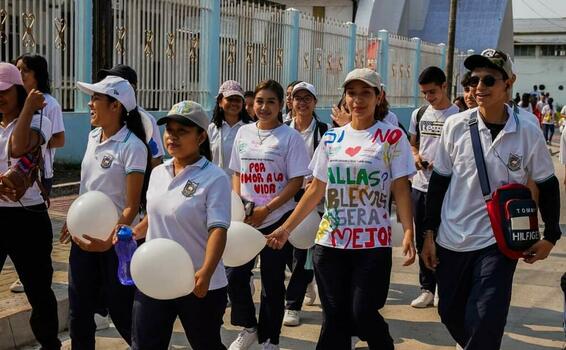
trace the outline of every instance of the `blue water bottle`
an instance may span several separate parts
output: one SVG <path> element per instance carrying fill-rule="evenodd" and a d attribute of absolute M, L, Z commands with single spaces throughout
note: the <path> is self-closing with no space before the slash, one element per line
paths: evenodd
<path fill-rule="evenodd" d="M 133 233 L 131 228 L 126 226 L 122 226 L 117 233 L 118 242 L 116 243 L 115 248 L 118 257 L 119 263 L 117 274 L 119 280 L 122 285 L 134 285 L 134 282 L 131 276 L 130 271 L 130 263 L 133 255 L 137 247 L 137 243 L 133 238 Z"/>

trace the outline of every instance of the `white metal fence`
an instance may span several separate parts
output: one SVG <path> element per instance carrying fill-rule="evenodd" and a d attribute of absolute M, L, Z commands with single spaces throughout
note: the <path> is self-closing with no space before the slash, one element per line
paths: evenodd
<path fill-rule="evenodd" d="M 199 65 L 204 63 L 200 57 L 200 47 L 207 44 L 201 40 L 204 16 L 202 12 L 207 10 L 202 1 L 196 0 L 171 1 L 123 0 L 115 0 L 113 4 L 114 32 L 114 48 L 113 58 L 114 64 L 120 63 L 129 65 L 137 71 L 138 75 L 137 95 L 139 104 L 146 108 L 154 110 L 167 110 L 176 102 L 187 99 L 201 101 L 204 93 L 201 89 Z"/>
<path fill-rule="evenodd" d="M 153 110 L 168 110 L 173 103 L 183 99 L 190 99 L 203 102 L 213 99 L 221 82 L 230 79 L 238 80 L 245 89 L 252 89 L 260 80 L 272 78 L 286 85 L 292 78 L 314 83 L 319 93 L 318 107 L 328 107 L 337 102 L 341 94 L 340 87 L 349 67 L 369 67 L 386 75 L 388 99 L 392 106 L 407 106 L 416 104 L 415 84 L 418 74 L 416 62 L 420 62 L 420 70 L 431 65 L 442 66 L 444 49 L 439 45 L 421 42 L 418 52 L 414 40 L 388 33 L 388 44 L 362 27 L 354 31 L 354 25 L 329 19 L 321 19 L 293 11 L 236 0 L 112 0 L 113 33 L 112 50 L 113 63 L 129 64 L 138 72 L 137 92 L 140 105 Z M 92 67 L 92 57 L 85 57 L 85 62 L 76 61 L 75 33 L 84 27 L 75 17 L 81 0 L 0 0 L 0 60 L 9 62 L 25 52 L 35 52 L 47 58 L 52 79 L 53 93 L 65 110 L 73 110 L 75 106 L 75 80 L 85 65 Z M 455 65 L 455 77 L 458 82 L 462 72 L 461 62 L 466 54 L 457 53 Z M 92 35 L 93 40 L 98 40 L 98 33 L 86 33 Z M 386 67 L 381 53 L 385 48 Z"/>
<path fill-rule="evenodd" d="M 416 42 L 408 38 L 393 34 L 389 34 L 389 66 L 386 90 L 388 102 L 392 105 L 397 105 L 401 106 L 408 105 L 412 105 L 414 80 L 419 73 L 415 71 L 416 53 Z"/>
<path fill-rule="evenodd" d="M 237 80 L 244 89 L 252 90 L 259 81 L 267 79 L 272 79 L 282 82 L 286 71 L 289 67 L 285 64 L 290 54 L 290 44 L 291 26 L 289 12 L 274 7 L 258 5 L 252 3 L 229 1 L 223 1 L 221 13 L 220 48 L 221 55 L 220 60 L 220 83 L 227 80 Z"/>
<path fill-rule="evenodd" d="M 75 75 L 74 58 L 74 0 L 0 0 L 0 61 L 12 61 L 24 53 L 35 53 L 46 57 L 52 82 L 52 95 L 58 99 L 64 110 L 72 110 L 74 106 L 74 79 Z"/>

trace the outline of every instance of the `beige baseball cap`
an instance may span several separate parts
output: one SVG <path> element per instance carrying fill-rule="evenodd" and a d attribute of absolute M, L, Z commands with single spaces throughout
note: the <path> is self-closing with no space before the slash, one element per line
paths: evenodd
<path fill-rule="evenodd" d="M 186 100 L 179 102 L 173 106 L 166 116 L 160 118 L 157 122 L 158 125 L 166 124 L 170 120 L 175 121 L 188 126 L 191 122 L 195 124 L 204 130 L 207 131 L 210 122 L 207 114 L 201 105 L 193 101 Z"/>
<path fill-rule="evenodd" d="M 349 83 L 353 81 L 358 80 L 363 82 L 372 87 L 376 88 L 381 89 L 382 84 L 380 75 L 375 71 L 371 69 L 367 68 L 360 68 L 352 70 L 348 73 L 342 85 L 343 88 Z"/>

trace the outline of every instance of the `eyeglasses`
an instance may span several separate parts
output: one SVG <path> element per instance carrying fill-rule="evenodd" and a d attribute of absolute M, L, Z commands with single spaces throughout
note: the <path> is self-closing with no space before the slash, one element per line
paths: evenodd
<path fill-rule="evenodd" d="M 486 76 L 480 79 L 480 77 L 476 76 L 471 76 L 469 79 L 469 83 L 468 85 L 473 88 L 475 88 L 479 85 L 480 81 L 487 87 L 491 87 L 494 86 L 497 80 L 505 80 L 502 78 L 497 78 L 491 75 L 486 75 Z"/>
<path fill-rule="evenodd" d="M 314 100 L 312 96 L 309 96 L 301 97 L 296 96 L 292 98 L 299 103 L 303 102 L 304 103 L 310 103 Z"/>

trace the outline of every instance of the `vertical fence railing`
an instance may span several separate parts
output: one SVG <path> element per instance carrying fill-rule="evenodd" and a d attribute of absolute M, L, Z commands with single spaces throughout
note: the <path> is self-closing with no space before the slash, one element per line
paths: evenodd
<path fill-rule="evenodd" d="M 137 96 L 140 105 L 151 110 L 167 110 L 177 101 L 188 99 L 203 102 L 206 97 L 200 79 L 199 65 L 204 64 L 204 60 L 201 56 L 201 46 L 209 44 L 203 39 L 202 21 L 208 10 L 200 0 L 166 1 L 118 0 L 113 2 L 114 33 L 113 64 L 128 64 L 138 72 Z"/>
<path fill-rule="evenodd" d="M 348 56 L 349 52 L 351 36 L 349 24 L 327 19 L 320 19 L 301 13 L 299 28 L 299 70 L 298 79 L 312 83 L 317 89 L 319 106 L 327 107 L 338 102 L 341 94 L 341 85 L 347 73 L 347 65 L 350 59 Z"/>
<path fill-rule="evenodd" d="M 252 90 L 259 81 L 267 79 L 273 79 L 284 82 L 289 68 L 285 63 L 290 56 L 291 34 L 291 15 L 286 11 L 273 7 L 244 2 L 223 1 L 221 10 L 220 51 L 220 83 L 227 80 L 238 80 L 244 89 Z"/>
<path fill-rule="evenodd" d="M 24 1 L 0 0 L 0 60 L 6 62 L 12 61 L 24 53 L 34 53 L 46 57 L 52 82 L 52 95 L 58 99 L 64 110 L 74 110 L 74 80 L 75 76 L 74 49 L 75 0 L 28 0 Z"/>
<path fill-rule="evenodd" d="M 112 0 L 113 38 L 113 64 L 123 63 L 132 66 L 138 73 L 137 89 L 139 105 L 151 110 L 168 110 L 172 104 L 183 99 L 196 100 L 211 109 L 220 82 L 230 79 L 238 80 L 245 89 L 252 89 L 261 79 L 276 79 L 284 85 L 295 79 L 309 81 L 317 87 L 319 94 L 318 107 L 325 108 L 335 104 L 341 95 L 341 83 L 350 68 L 369 67 L 381 73 L 392 106 L 409 106 L 421 103 L 416 82 L 418 75 L 425 67 L 433 65 L 444 67 L 446 60 L 446 51 L 444 46 L 406 38 L 383 31 L 372 33 L 351 23 L 344 23 L 327 18 L 321 19 L 292 10 L 236 0 Z M 0 61 L 11 61 L 25 52 L 39 53 L 48 59 L 52 82 L 53 94 L 67 111 L 86 111 L 86 101 L 75 90 L 75 80 L 91 80 L 92 52 L 88 49 L 97 36 L 92 30 L 92 0 L 0 0 Z M 456 61 L 454 75 L 457 87 L 463 73 L 462 62 L 468 53 L 458 52 L 455 57 Z"/>

